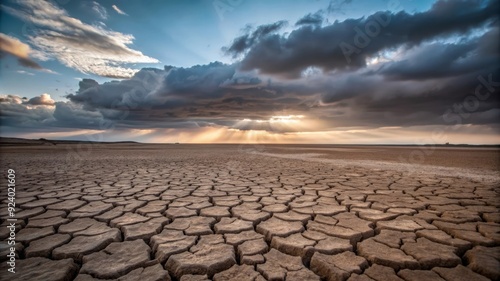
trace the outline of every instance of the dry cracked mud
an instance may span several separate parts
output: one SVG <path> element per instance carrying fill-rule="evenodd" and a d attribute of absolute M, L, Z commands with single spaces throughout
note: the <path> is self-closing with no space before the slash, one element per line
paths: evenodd
<path fill-rule="evenodd" d="M 461 176 L 456 173 L 432 173 L 432 165 L 417 173 L 397 168 L 395 162 L 388 165 L 338 160 L 331 153 L 324 162 L 319 157 L 301 159 L 278 153 L 275 147 L 250 149 L 235 145 L 94 145 L 82 148 L 80 157 L 74 157 L 75 146 L 70 145 L 17 147 L 2 147 L 2 167 L 5 177 L 7 169 L 16 170 L 16 274 L 7 273 L 8 234 L 7 207 L 1 209 L 1 275 L 11 280 L 119 280 L 123 281 L 200 280 L 336 280 L 440 280 L 500 280 L 500 178 L 492 175 L 491 170 L 481 179 L 481 171 L 473 170 Z M 7 188 L 0 190 L 2 206 L 6 206 Z"/>

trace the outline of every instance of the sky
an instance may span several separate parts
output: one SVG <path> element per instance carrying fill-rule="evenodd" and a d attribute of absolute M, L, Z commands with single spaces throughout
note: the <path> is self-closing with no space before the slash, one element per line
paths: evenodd
<path fill-rule="evenodd" d="M 30 0 L 15 1 L 5 0 L 0 5 L 0 137 L 11 137 L 103 141 L 132 141 L 162 143 L 310 143 L 335 144 L 500 144 L 499 1 L 463 0 L 458 1 L 432 0 L 299 0 L 293 1 L 205 0 L 193 1 L 155 0 L 150 1 L 128 0 L 79 1 L 73 0 L 42 1 Z"/>

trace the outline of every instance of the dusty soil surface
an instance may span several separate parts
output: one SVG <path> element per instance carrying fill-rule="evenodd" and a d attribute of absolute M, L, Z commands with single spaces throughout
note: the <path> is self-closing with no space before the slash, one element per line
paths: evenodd
<path fill-rule="evenodd" d="M 500 171 L 500 149 L 495 147 L 443 147 L 421 146 L 338 146 L 316 145 L 265 145 L 265 151 L 272 153 L 288 154 L 311 153 L 316 153 L 321 154 L 324 158 L 340 160 L 361 160 L 384 161 L 405 164 L 414 164 L 474 169 L 482 171 Z"/>
<path fill-rule="evenodd" d="M 240 280 L 500 280 L 500 177 L 498 173 L 498 148 L 441 148 L 425 154 L 424 159 L 416 158 L 416 147 L 385 147 L 234 145 L 59 144 L 55 145 L 1 146 L 3 181 L 0 238 L 0 275 L 8 280 Z M 16 261 L 14 274 L 8 272 L 9 237 L 7 169 L 14 169 L 16 177 L 15 247 Z"/>

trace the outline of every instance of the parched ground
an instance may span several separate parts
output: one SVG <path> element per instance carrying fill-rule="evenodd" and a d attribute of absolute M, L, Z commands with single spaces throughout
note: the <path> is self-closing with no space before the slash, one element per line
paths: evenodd
<path fill-rule="evenodd" d="M 92 144 L 68 145 L 2 146 L 2 172 L 5 178 L 8 169 L 16 170 L 16 274 L 7 272 L 7 181 L 3 178 L 0 239 L 1 280 L 120 280 L 124 281 L 197 280 L 379 280 L 500 280 L 500 178 L 498 174 L 498 149 L 440 149 L 415 153 L 419 148 L 238 145 L 188 145 Z"/>

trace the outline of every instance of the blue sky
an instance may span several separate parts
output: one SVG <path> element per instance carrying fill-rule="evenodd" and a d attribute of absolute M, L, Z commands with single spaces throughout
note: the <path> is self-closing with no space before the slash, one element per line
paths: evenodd
<path fill-rule="evenodd" d="M 446 130 L 451 141 L 467 143 L 498 143 L 498 100 L 494 96 L 479 100 L 469 108 L 465 103 L 479 83 L 486 89 L 492 89 L 478 80 L 498 81 L 498 16 L 494 11 L 498 5 L 495 1 L 395 0 L 253 1 L 241 0 L 161 1 L 120 0 L 90 1 L 63 0 L 53 1 L 3 1 L 0 7 L 0 100 L 1 136 L 44 137 L 83 139 L 96 135 L 105 136 L 107 140 L 171 141 L 226 142 L 304 142 L 341 143 L 345 141 L 363 143 L 415 143 L 417 137 L 437 129 Z M 107 122 L 114 123 L 113 131 L 101 125 Z M 464 106 L 471 110 L 465 114 L 459 110 Z"/>

